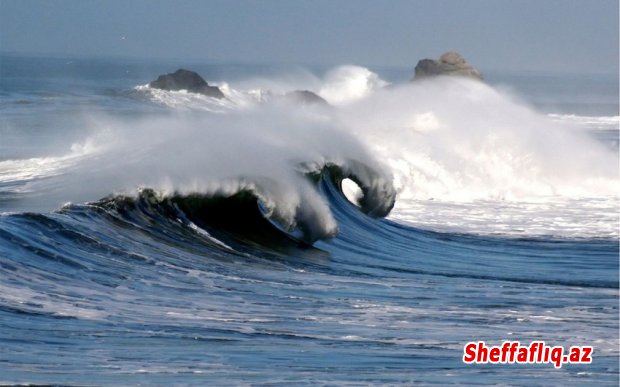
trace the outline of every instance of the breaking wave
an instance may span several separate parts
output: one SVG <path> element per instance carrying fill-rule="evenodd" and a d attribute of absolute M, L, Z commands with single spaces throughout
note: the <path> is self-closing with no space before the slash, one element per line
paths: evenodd
<path fill-rule="evenodd" d="M 134 194 L 144 187 L 164 195 L 232 195 L 248 191 L 260 199 L 268 217 L 276 219 L 285 229 L 302 228 L 307 241 L 333 236 L 337 228 L 330 211 L 308 176 L 333 164 L 355 177 L 364 194 L 378 196 L 390 210 L 397 196 L 392 218 L 422 227 L 462 232 L 549 235 L 616 235 L 619 183 L 616 153 L 589 134 L 590 124 L 612 126 L 617 117 L 588 117 L 544 115 L 508 94 L 481 82 L 455 78 L 441 78 L 392 86 L 365 67 L 343 66 L 328 71 L 323 77 L 303 76 L 298 85 L 323 97 L 330 105 L 302 106 L 284 98 L 283 84 L 290 88 L 295 82 L 264 79 L 232 83 L 218 82 L 226 98 L 218 99 L 183 91 L 164 91 L 138 85 L 132 96 L 166 108 L 147 116 L 119 119 L 100 114 L 83 123 L 94 134 L 68 154 L 36 159 L 3 161 L 0 176 L 1 196 L 11 200 L 4 210 L 51 210 L 66 202 L 87 202 L 112 194 Z M 560 221 L 527 221 L 543 207 L 546 220 L 564 218 Z M 382 217 L 389 212 L 384 209 L 378 212 Z"/>

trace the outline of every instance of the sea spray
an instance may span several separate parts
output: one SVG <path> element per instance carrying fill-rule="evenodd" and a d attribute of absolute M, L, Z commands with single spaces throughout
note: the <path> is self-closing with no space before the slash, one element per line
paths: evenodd
<path fill-rule="evenodd" d="M 260 198 L 268 216 L 272 216 L 288 229 L 299 227 L 307 230 L 309 240 L 333 236 L 337 227 L 325 202 L 306 175 L 329 164 L 341 167 L 368 188 L 369 195 L 379 193 L 385 197 L 369 199 L 379 202 L 385 201 L 389 212 L 394 200 L 390 173 L 374 159 L 357 139 L 330 124 L 324 117 L 310 112 L 290 111 L 290 106 L 270 105 L 223 115 L 198 112 L 172 112 L 166 115 L 137 119 L 118 119 L 102 116 L 90 119 L 102 129 L 96 137 L 96 151 L 73 156 L 41 161 L 50 170 L 38 179 L 23 181 L 28 187 L 16 205 L 29 210 L 53 210 L 68 201 L 78 203 L 95 200 L 111 194 L 127 194 L 142 188 L 152 189 L 165 195 L 180 194 L 231 194 L 243 190 L 250 190 Z M 24 160 L 11 164 L 3 173 L 5 178 L 34 160 Z M 363 174 L 356 165 L 368 166 Z M 373 171 L 371 176 L 364 174 L 368 170 Z"/>
<path fill-rule="evenodd" d="M 571 130 L 483 83 L 465 79 L 441 78 L 378 91 L 365 99 L 342 108 L 337 114 L 349 129 L 374 147 L 375 151 L 390 162 L 397 176 L 401 196 L 455 200 L 494 199 L 513 199 L 562 195 L 571 196 L 612 195 L 618 191 L 618 168 L 614 154 L 581 131 Z"/>
<path fill-rule="evenodd" d="M 480 82 L 451 77 L 417 82 L 379 90 L 367 97 L 340 108 L 336 113 L 338 121 L 373 149 L 374 155 L 390 165 L 399 195 L 392 217 L 425 228 L 466 232 L 502 234 L 608 236 L 617 235 L 617 229 L 620 182 L 618 178 L 617 150 L 596 140 L 583 128 L 557 121 L 537 111 L 513 96 Z"/>
<path fill-rule="evenodd" d="M 394 185 L 399 192 L 394 218 L 427 228 L 461 230 L 465 232 L 572 235 L 585 230 L 574 226 L 584 219 L 589 234 L 616 235 L 619 179 L 615 151 L 592 139 L 586 131 L 538 112 L 511 94 L 481 82 L 452 77 L 386 86 L 387 82 L 368 69 L 357 66 L 339 66 L 318 77 L 303 70 L 271 78 L 252 78 L 231 83 L 219 83 L 227 97 L 224 101 L 182 91 L 162 91 L 139 85 L 131 96 L 167 107 L 149 116 L 119 118 L 97 113 L 79 117 L 89 138 L 75 143 L 91 143 L 85 152 L 55 152 L 55 156 L 33 159 L 3 161 L 3 193 L 17 199 L 5 204 L 3 210 L 51 210 L 62 203 L 91 201 L 110 194 L 131 192 L 144 186 L 166 193 L 215 192 L 223 185 L 252 185 L 271 211 L 283 211 L 278 216 L 294 228 L 297 214 L 305 204 L 321 215 L 325 235 L 333 235 L 336 227 L 324 202 L 304 177 L 310 164 L 317 170 L 330 163 L 344 165 L 352 160 L 376 169 L 380 186 Z M 279 97 L 288 89 L 310 89 L 328 100 L 332 106 L 301 106 Z M 543 221 L 531 215 L 542 212 L 546 214 Z M 35 164 L 37 173 L 28 175 Z"/>

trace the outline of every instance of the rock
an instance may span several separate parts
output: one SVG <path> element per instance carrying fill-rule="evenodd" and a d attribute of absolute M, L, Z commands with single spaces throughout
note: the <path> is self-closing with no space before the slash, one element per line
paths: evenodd
<path fill-rule="evenodd" d="M 296 90 L 288 92 L 284 95 L 284 98 L 290 101 L 304 105 L 325 105 L 325 106 L 329 105 L 326 100 L 315 93 L 307 90 Z"/>
<path fill-rule="evenodd" d="M 481 73 L 476 69 L 465 61 L 465 59 L 459 54 L 455 52 L 445 52 L 438 60 L 428 59 L 423 59 L 419 61 L 415 68 L 415 74 L 413 80 L 442 75 L 459 76 L 467 77 L 479 80 L 483 80 Z"/>
<path fill-rule="evenodd" d="M 182 69 L 180 69 L 175 72 L 159 76 L 156 80 L 149 83 L 149 87 L 154 88 L 173 91 L 180 90 L 186 90 L 190 92 L 201 94 L 216 98 L 224 98 L 224 95 L 218 87 L 209 85 L 200 75 L 193 71 Z"/>

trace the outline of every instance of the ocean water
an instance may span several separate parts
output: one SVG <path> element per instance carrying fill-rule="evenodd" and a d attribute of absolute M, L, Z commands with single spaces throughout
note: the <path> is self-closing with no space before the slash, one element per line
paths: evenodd
<path fill-rule="evenodd" d="M 181 63 L 115 59 L 40 58 L 2 55 L 0 63 L 0 383 L 86 385 L 376 385 L 412 384 L 619 385 L 619 217 L 620 209 L 618 75 L 485 72 L 485 83 L 453 78 L 410 83 L 411 69 L 369 68 L 347 64 L 330 68 L 272 65 Z M 462 361 L 464 343 L 480 340 L 497 345 L 507 340 L 546 341 L 548 345 L 593 345 L 593 363 L 588 365 L 466 365 Z M 149 89 L 148 82 L 181 66 L 195 70 L 226 93 L 224 101 L 190 93 Z M 282 97 L 290 90 L 310 90 L 325 98 L 330 105 L 303 105 Z"/>

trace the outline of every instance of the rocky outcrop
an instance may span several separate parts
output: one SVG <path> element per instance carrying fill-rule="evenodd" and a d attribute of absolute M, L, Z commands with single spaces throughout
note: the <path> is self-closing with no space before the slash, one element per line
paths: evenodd
<path fill-rule="evenodd" d="M 304 105 L 329 105 L 326 100 L 315 93 L 307 90 L 296 90 L 288 92 L 283 96 L 286 100 L 290 101 Z"/>
<path fill-rule="evenodd" d="M 180 90 L 186 90 L 190 92 L 201 94 L 216 98 L 224 98 L 224 95 L 218 87 L 209 85 L 200 75 L 193 71 L 182 69 L 180 69 L 175 72 L 159 76 L 156 80 L 149 83 L 149 87 L 154 88 L 173 91 Z"/>
<path fill-rule="evenodd" d="M 430 77 L 443 75 L 468 77 L 473 79 L 482 80 L 482 76 L 480 72 L 472 66 L 466 62 L 464 58 L 459 54 L 455 52 L 446 52 L 438 60 L 428 59 L 423 59 L 419 61 L 415 68 L 415 74 L 412 80 L 416 80 Z"/>

